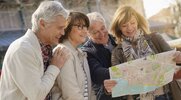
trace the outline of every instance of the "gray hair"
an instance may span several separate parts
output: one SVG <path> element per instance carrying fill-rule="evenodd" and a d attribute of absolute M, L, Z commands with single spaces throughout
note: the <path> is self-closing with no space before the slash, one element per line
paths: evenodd
<path fill-rule="evenodd" d="M 54 20 L 56 16 L 59 16 L 60 15 L 66 18 L 68 17 L 68 11 L 64 8 L 60 2 L 56 1 L 45 1 L 41 2 L 41 3 L 34 13 L 33 12 L 31 23 L 32 21 L 32 30 L 37 31 L 39 30 L 39 23 L 40 19 L 42 19 L 46 21 L 46 22 L 50 22 Z"/>
<path fill-rule="evenodd" d="M 87 15 L 89 19 L 90 23 L 90 25 L 95 21 L 103 22 L 104 24 L 105 25 L 106 25 L 105 20 L 101 14 L 97 12 L 90 12 L 92 13 L 88 13 Z"/>

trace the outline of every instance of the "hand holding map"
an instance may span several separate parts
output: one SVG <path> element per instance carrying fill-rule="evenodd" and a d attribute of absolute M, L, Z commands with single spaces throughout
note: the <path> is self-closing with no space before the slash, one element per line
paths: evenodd
<path fill-rule="evenodd" d="M 176 50 L 171 50 L 173 51 L 169 51 L 153 55 L 151 55 L 146 57 L 131 61 L 117 65 L 110 68 L 109 69 L 111 79 L 115 80 L 117 81 L 117 85 L 112 89 L 112 97 L 116 97 L 125 95 L 129 95 L 146 93 L 152 91 L 153 91 L 157 88 L 167 84 L 173 80 L 174 70 L 176 66 L 176 64 L 173 60 Z"/>

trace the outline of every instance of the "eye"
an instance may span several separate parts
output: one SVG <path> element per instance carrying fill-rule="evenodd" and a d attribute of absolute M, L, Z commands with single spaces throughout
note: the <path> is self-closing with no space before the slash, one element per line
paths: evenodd
<path fill-rule="evenodd" d="M 98 31 L 92 31 L 91 33 L 95 35 L 95 33 L 96 35 Z"/>
<path fill-rule="evenodd" d="M 80 25 L 73 25 L 76 26 L 80 31 L 82 28 L 82 26 Z"/>
<path fill-rule="evenodd" d="M 82 26 L 80 25 L 76 26 L 79 28 L 77 29 L 82 29 Z"/>
<path fill-rule="evenodd" d="M 57 28 L 61 30 L 67 28 L 65 26 L 61 26 Z"/>
<path fill-rule="evenodd" d="M 121 27 L 127 27 L 127 25 L 123 24 L 125 25 L 121 25 Z"/>
<path fill-rule="evenodd" d="M 101 30 L 105 30 L 105 26 L 104 25 L 101 29 Z"/>

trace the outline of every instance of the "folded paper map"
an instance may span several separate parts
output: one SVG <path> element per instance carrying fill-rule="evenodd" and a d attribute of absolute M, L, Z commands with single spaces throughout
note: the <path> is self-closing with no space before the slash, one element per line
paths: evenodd
<path fill-rule="evenodd" d="M 176 50 L 173 50 L 169 51 L 157 54 L 134 60 L 114 66 L 110 67 L 109 70 L 111 79 L 117 81 L 117 85 L 113 88 L 112 93 L 112 97 L 116 97 L 126 95 L 140 94 L 149 92 L 154 90 L 167 84 L 172 81 L 174 73 L 174 68 L 176 67 L 176 63 L 173 60 L 174 52 L 175 54 Z"/>

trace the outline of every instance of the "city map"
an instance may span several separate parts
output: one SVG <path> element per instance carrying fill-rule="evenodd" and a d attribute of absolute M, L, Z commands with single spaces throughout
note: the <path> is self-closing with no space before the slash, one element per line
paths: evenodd
<path fill-rule="evenodd" d="M 131 61 L 114 66 L 113 66 L 110 68 L 109 69 L 111 79 L 117 81 L 117 85 L 113 88 L 112 93 L 112 97 L 116 97 L 126 95 L 140 94 L 149 92 L 154 90 L 172 81 L 174 73 L 174 68 L 176 67 L 176 63 L 173 60 L 173 56 L 176 51 L 177 50 L 171 50 L 173 51 L 168 51 L 166 52 L 148 56 L 143 58 Z"/>

